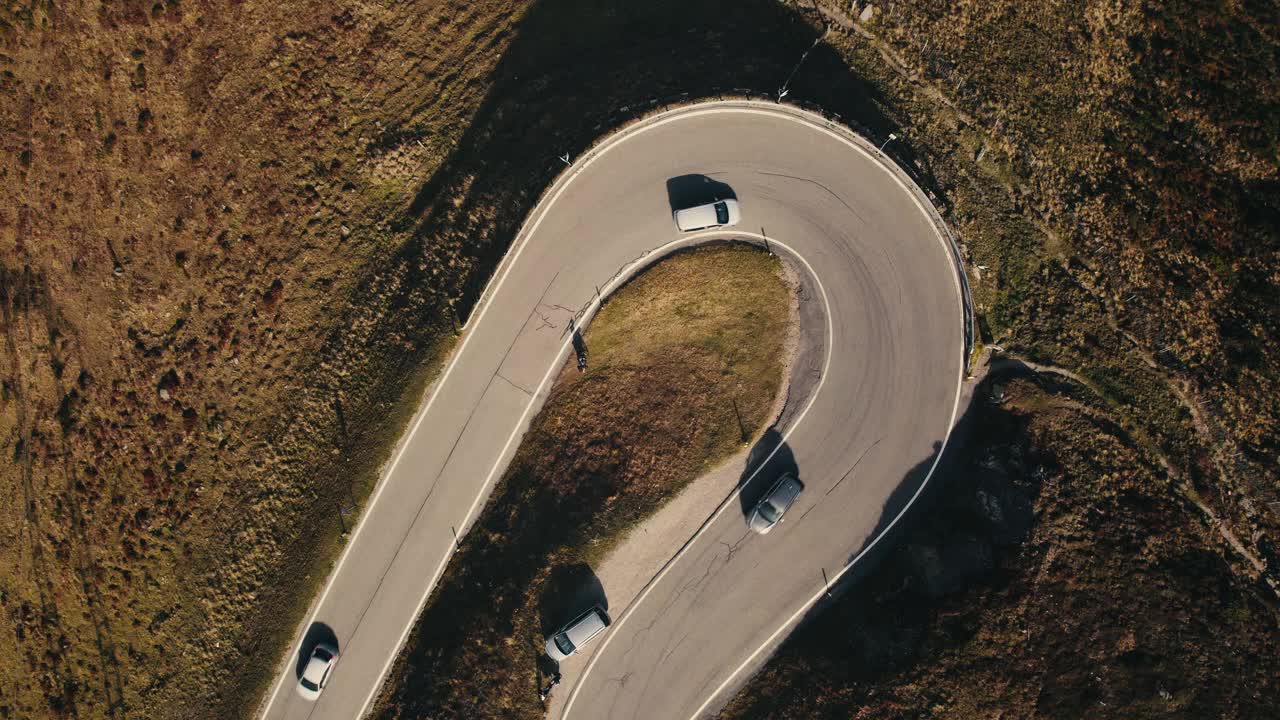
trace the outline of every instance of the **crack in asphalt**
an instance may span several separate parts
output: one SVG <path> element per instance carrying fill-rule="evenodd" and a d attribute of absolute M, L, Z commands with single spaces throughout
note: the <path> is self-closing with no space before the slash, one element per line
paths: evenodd
<path fill-rule="evenodd" d="M 811 512 L 819 506 L 815 504 L 808 509 L 798 518 L 794 522 L 798 524 L 803 521 L 806 516 Z"/>
<path fill-rule="evenodd" d="M 721 542 L 728 550 L 728 556 L 717 552 L 708 562 L 704 572 L 701 576 L 683 584 L 655 615 L 652 621 L 637 633 L 627 654 L 634 648 L 641 635 L 649 632 L 687 592 L 701 585 L 716 572 L 726 567 L 732 554 L 747 537 L 745 536 L 732 544 Z M 661 665 L 675 652 L 688 636 L 686 631 L 674 646 L 668 645 L 657 664 Z M 654 674 L 650 672 L 641 690 L 641 695 L 645 694 L 654 678 Z M 610 717 L 616 716 L 614 709 L 620 698 L 616 693 L 610 704 Z M 717 563 L 723 556 L 725 561 L 716 568 Z M 690 603 L 690 607 L 697 605 L 696 598 Z M 630 716 L 637 717 L 639 709 Z M 633 670 L 627 674 L 633 674 Z"/>
<path fill-rule="evenodd" d="M 659 660 L 660 664 L 665 663 L 679 648 L 689 637 L 689 633 L 685 633 L 681 635 L 679 640 L 665 652 L 663 654 Z"/>
<path fill-rule="evenodd" d="M 549 316 L 549 311 L 561 311 L 567 313 L 569 317 L 568 327 L 565 332 L 569 330 L 573 329 L 575 320 L 582 311 L 576 311 L 561 304 L 545 303 L 540 301 L 535 307 L 534 311 L 541 321 L 542 324 L 536 329 L 540 331 L 549 328 L 554 328 L 558 326 Z"/>
<path fill-rule="evenodd" d="M 684 584 L 674 597 L 679 598 L 684 592 L 700 585 L 712 575 L 716 561 L 722 556 L 718 553 L 708 562 L 705 572 L 699 577 Z"/>
<path fill-rule="evenodd" d="M 537 307 L 535 307 L 534 312 L 539 318 L 542 324 L 535 330 L 540 331 L 549 328 L 554 328 L 555 324 L 547 316 L 547 315 L 539 311 Z"/>
<path fill-rule="evenodd" d="M 869 445 L 861 454 L 848 471 L 835 483 L 824 494 L 828 496 L 836 489 L 850 476 L 870 451 L 880 443 L 885 438 L 882 436 Z"/>
<path fill-rule="evenodd" d="M 493 384 L 494 378 L 500 378 L 509 384 L 531 396 L 532 392 L 516 384 L 501 374 L 500 369 L 510 355 L 514 346 L 523 335 L 546 295 L 558 276 L 558 271 L 551 278 L 541 294 L 538 302 L 530 312 L 522 326 L 503 353 L 502 358 L 472 407 L 461 429 L 455 437 L 449 451 L 432 480 L 427 493 L 397 545 L 396 550 L 380 575 L 378 582 L 361 612 L 349 636 L 354 637 L 359 630 L 389 573 L 432 496 L 445 470 L 448 466 L 485 396 Z M 457 528 L 451 548 L 450 554 L 458 550 L 459 537 L 458 533 L 465 532 L 465 528 Z"/>
<path fill-rule="evenodd" d="M 749 531 L 744 531 L 743 535 L 736 541 L 731 544 L 724 541 L 718 541 L 721 545 L 725 546 L 727 553 L 724 563 L 726 567 L 732 560 L 735 553 L 739 550 L 742 543 L 746 541 L 749 536 Z"/>
<path fill-rule="evenodd" d="M 853 215 L 865 224 L 865 219 L 846 202 L 841 196 L 837 194 L 821 182 L 805 178 L 779 173 L 760 171 L 760 174 L 768 176 L 781 177 L 817 186 L 839 202 Z"/>
<path fill-rule="evenodd" d="M 686 591 L 699 584 L 712 575 L 715 563 L 722 556 L 718 553 L 708 561 L 707 569 L 702 576 L 683 585 L 659 608 L 650 621 L 643 627 L 636 631 L 632 638 L 629 646 L 623 653 L 624 657 L 629 656 L 635 651 L 642 638 L 665 616 L 680 599 Z M 628 671 L 620 678 L 619 687 L 625 687 L 626 682 L 636 671 Z M 620 698 L 619 694 L 615 694 L 610 704 L 610 717 L 615 716 L 613 710 Z M 653 677 L 650 672 L 649 677 L 641 691 L 642 693 L 646 690 Z"/>
<path fill-rule="evenodd" d="M 534 395 L 534 391 L 527 388 L 516 383 L 499 372 L 500 373 L 496 373 L 496 377 L 504 381 L 511 386 L 516 389 L 531 397 Z"/>

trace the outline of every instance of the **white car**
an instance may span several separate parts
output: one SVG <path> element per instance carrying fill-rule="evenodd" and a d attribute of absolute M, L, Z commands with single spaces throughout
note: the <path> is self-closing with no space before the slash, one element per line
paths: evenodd
<path fill-rule="evenodd" d="M 338 659 L 338 653 L 336 649 L 325 643 L 319 643 L 313 649 L 299 682 L 298 693 L 307 700 L 314 701 L 319 697 Z"/>
<path fill-rule="evenodd" d="M 741 218 L 739 203 L 733 199 L 726 199 L 673 212 L 674 221 L 681 232 L 688 232 L 717 227 L 737 225 Z"/>

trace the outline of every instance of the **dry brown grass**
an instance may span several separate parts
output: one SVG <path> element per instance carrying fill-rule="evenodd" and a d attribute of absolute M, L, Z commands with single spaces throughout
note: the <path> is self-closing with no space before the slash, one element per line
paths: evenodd
<path fill-rule="evenodd" d="M 426 0 L 393 4 L 289 2 L 120 2 L 99 6 L 17 2 L 0 9 L 0 287 L 4 315 L 0 399 L 0 538 L 0 610 L 22 631 L 1 635 L 0 712 L 16 716 L 241 717 L 252 709 L 418 396 L 537 195 L 562 167 L 555 154 L 577 151 L 657 97 L 727 86 L 767 87 L 808 40 L 809 26 L 767 0 L 743 2 L 728 17 L 716 2 L 601 3 Z M 677 50 L 692 41 L 701 51 L 686 57 Z"/>
<path fill-rule="evenodd" d="M 830 40 L 856 71 L 871 79 L 902 128 L 894 147 L 943 195 L 953 226 L 982 270 L 972 289 L 988 341 L 1078 372 L 1105 389 L 1111 400 L 1145 422 L 1147 432 L 1240 537 L 1256 537 L 1248 552 L 1270 562 L 1269 581 L 1280 594 L 1280 561 L 1274 539 L 1280 528 L 1280 491 L 1268 471 L 1280 449 L 1280 331 L 1269 319 L 1280 300 L 1280 236 L 1271 230 L 1280 220 L 1280 112 L 1280 84 L 1272 30 L 1280 21 L 1280 8 L 1273 3 L 956 2 L 929 0 L 880 6 L 869 23 L 848 23 L 847 3 L 818 0 L 837 27 Z"/>
<path fill-rule="evenodd" d="M 538 659 L 550 624 L 567 620 L 548 609 L 563 601 L 566 580 L 576 584 L 590 577 L 590 567 L 627 529 L 647 517 L 693 479 L 749 442 L 765 426 L 781 384 L 793 299 L 775 258 L 755 248 L 720 246 L 679 254 L 658 264 L 615 293 L 585 333 L 591 366 L 580 375 L 573 360 L 566 365 L 493 496 L 443 577 L 390 677 L 377 713 L 380 717 L 540 718 Z"/>
<path fill-rule="evenodd" d="M 115 3 L 101 6 L 7 5 L 0 13 L 0 198 L 0 297 L 4 305 L 0 459 L 1 610 L 18 632 L 0 634 L 0 717 L 177 717 L 240 713 L 260 675 L 267 675 L 295 616 L 278 608 L 305 605 L 414 400 L 404 385 L 419 389 L 451 336 L 444 302 L 475 267 L 456 242 L 423 250 L 413 258 L 435 278 L 411 294 L 403 290 L 410 275 L 390 259 L 410 236 L 391 213 L 437 167 L 480 99 L 515 14 L 505 2 L 425 2 L 394 9 L 299 3 Z M 389 153 L 376 142 L 387 120 L 421 122 L 436 144 Z M 426 33 L 402 21 L 407 14 L 440 30 Z M 452 89 L 433 91 L 430 76 Z"/>
<path fill-rule="evenodd" d="M 562 167 L 554 155 L 581 149 L 658 98 L 709 96 L 731 87 L 773 93 L 817 33 L 814 3 L 711 0 L 355 3 L 122 1 L 98 6 L 15 2 L 0 8 L 0 448 L 0 609 L 17 630 L 0 638 L 0 716 L 243 717 L 269 674 L 424 383 L 538 194 Z M 973 288 L 992 340 L 1080 372 L 1134 419 L 1253 551 L 1275 566 L 1277 420 L 1275 296 L 1275 139 L 1274 4 L 1247 2 L 1208 11 L 1194 4 L 949 3 L 883 3 L 869 26 L 879 42 L 836 31 L 808 57 L 788 96 L 826 106 L 893 143 L 935 192 L 983 275 Z M 884 62 L 885 48 L 906 62 L 906 75 Z"/>

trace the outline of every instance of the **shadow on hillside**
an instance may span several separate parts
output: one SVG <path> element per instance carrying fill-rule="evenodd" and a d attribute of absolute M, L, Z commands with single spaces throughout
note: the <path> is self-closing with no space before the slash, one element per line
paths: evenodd
<path fill-rule="evenodd" d="M 971 480 L 975 475 L 969 444 L 983 430 L 977 425 L 993 401 L 993 388 L 1000 388 L 1013 377 L 1029 377 L 1044 385 L 1053 385 L 1052 380 L 1039 376 L 1024 366 L 996 365 L 972 391 L 963 412 L 956 421 L 946 446 L 939 457 L 942 443 L 934 443 L 933 452 L 910 470 L 884 504 L 880 518 L 866 545 L 850 556 L 849 561 L 858 563 L 838 581 L 826 598 L 810 609 L 802 623 L 821 613 L 827 606 L 876 569 L 877 565 L 896 549 L 903 538 L 915 528 L 916 523 L 952 484 Z M 982 571 L 990 558 L 985 545 L 956 543 L 954 547 L 945 548 L 939 558 L 929 558 L 930 563 L 937 566 L 933 581 L 942 586 L 950 584 L 955 578 Z M 1001 497 L 993 486 L 987 496 L 1005 504 L 998 512 L 1007 526 L 992 535 L 1018 535 L 1030 525 L 1030 505 L 1025 499 L 1011 496 Z M 982 473 L 978 472 L 980 486 Z"/>
<path fill-rule="evenodd" d="M 737 199 L 736 194 L 729 185 L 702 174 L 688 174 L 670 178 L 666 182 L 666 189 L 671 212 L 702 205 L 725 199 Z"/>
<path fill-rule="evenodd" d="M 389 300 L 388 337 L 407 338 L 414 346 L 429 342 L 432 317 L 440 328 L 465 323 L 528 213 L 566 164 L 616 128 L 667 105 L 732 96 L 773 97 L 822 29 L 809 18 L 774 0 L 654 0 L 650 2 L 537 0 L 524 11 L 513 38 L 488 81 L 489 92 L 448 154 L 393 225 L 412 229 L 412 238 L 390 260 L 402 290 Z M 519 554 L 503 554 L 508 547 L 554 547 L 593 519 L 573 508 L 597 508 L 608 487 L 584 481 L 584 494 L 567 503 L 541 484 L 523 479 L 501 484 L 463 543 L 469 566 L 446 575 L 409 640 L 382 707 L 383 714 L 447 715 L 465 710 L 473 717 L 521 717 L 538 698 L 498 678 L 533 677 L 541 667 L 531 654 L 526 667 L 490 667 L 490 652 L 469 642 L 477 633 L 524 642 L 515 620 L 522 589 L 534 581 L 540 567 Z M 902 130 L 881 111 L 877 90 L 853 74 L 829 45 L 818 44 L 791 81 L 788 100 L 821 106 L 879 139 Z M 413 117 L 387 123 L 373 143 L 388 149 L 416 142 Z M 550 596 L 538 623 L 549 628 L 569 612 Z M 477 709 L 472 692 L 510 693 L 511 707 L 496 703 Z M 784 446 L 758 477 L 766 478 L 791 455 Z M 563 508 L 559 515 L 540 511 L 546 506 Z M 776 430 L 756 444 L 763 451 Z M 463 687 L 444 681 L 452 672 Z M 410 362 L 414 351 L 397 350 Z M 754 480 L 745 497 L 757 491 Z"/>
<path fill-rule="evenodd" d="M 748 0 L 730 3 L 713 0 L 655 0 L 644 3 L 612 1 L 587 5 L 573 0 L 539 0 L 524 14 L 517 34 L 491 77 L 493 87 L 450 156 L 418 191 L 409 209 L 417 239 L 402 251 L 412 258 L 430 253 L 432 246 L 451 237 L 465 237 L 473 269 L 452 289 L 461 319 L 470 315 L 487 281 L 538 197 L 565 166 L 560 156 L 577 157 L 599 138 L 626 123 L 666 105 L 733 96 L 773 97 L 822 29 L 814 20 L 771 0 Z M 902 130 L 881 111 L 878 90 L 853 74 L 833 49 L 822 43 L 813 49 L 791 81 L 788 99 L 801 104 L 821 106 L 878 139 Z M 390 125 L 381 134 L 391 142 L 405 142 L 413 136 L 406 128 Z M 421 282 L 441 283 L 429 264 L 414 263 Z"/>
<path fill-rule="evenodd" d="M 767 0 L 596 0 L 534 0 L 511 11 L 522 13 L 491 75 L 467 80 L 485 88 L 484 100 L 462 119 L 467 125 L 403 211 L 385 218 L 392 231 L 409 231 L 412 237 L 352 282 L 353 287 L 373 287 L 381 310 L 367 342 L 353 346 L 353 337 L 340 322 L 329 334 L 319 356 L 358 359 L 352 384 L 366 383 L 365 371 L 377 380 L 376 403 L 343 405 L 344 421 L 353 429 L 349 442 L 395 436 L 384 402 L 421 373 L 423 360 L 439 351 L 442 340 L 465 323 L 527 214 L 565 165 L 560 156 L 576 157 L 619 126 L 667 105 L 728 96 L 773 97 L 790 77 L 788 101 L 823 107 L 878 140 L 903 131 L 882 110 L 877 89 L 851 72 L 831 47 L 819 42 L 796 71 L 797 62 L 823 30 L 812 10 Z M 245 662 L 228 682 L 211 714 L 241 716 L 266 681 L 255 668 L 268 666 L 297 619 L 275 617 L 293 597 L 283 584 L 278 592 L 266 591 L 250 625 L 270 630 L 244 639 Z M 370 137 L 372 151 L 431 145 L 453 137 L 411 113 L 381 118 L 382 126 L 361 125 L 357 131 Z M 335 502 L 316 502 L 293 547 L 314 547 Z M 329 481 L 320 489 L 332 499 L 351 492 L 343 483 Z M 281 567 L 301 567 L 312 560 L 306 553 Z M 893 145 L 901 155 L 909 146 L 900 140 Z M 446 92 L 463 94 L 464 87 L 448 86 Z M 437 81 L 424 75 L 424 86 Z"/>
<path fill-rule="evenodd" d="M 931 454 L 914 466 L 903 478 L 883 505 L 880 518 L 867 540 L 876 544 L 861 548 L 849 558 L 850 563 L 857 558 L 857 564 L 832 589 L 831 596 L 837 596 L 860 578 L 864 577 L 895 547 L 895 543 L 911 528 L 913 519 L 919 516 L 947 483 L 949 477 L 963 470 L 965 454 L 963 449 L 972 430 L 973 418 L 979 409 L 972 401 L 955 423 L 944 452 L 941 442 L 934 442 Z M 986 381 L 974 393 L 973 398 L 985 397 Z M 818 611 L 820 604 L 812 612 Z"/>
<path fill-rule="evenodd" d="M 999 406 L 1003 387 L 1013 377 L 1031 375 L 1019 370 L 993 369 L 977 384 L 941 456 L 936 449 L 904 475 L 898 490 L 885 505 L 873 538 L 884 532 L 883 538 L 804 618 L 777 650 L 770 667 L 758 677 L 757 692 L 740 694 L 731 700 L 725 718 L 771 717 L 790 707 L 820 684 L 836 678 L 855 700 L 825 703 L 833 717 L 868 697 L 857 692 L 886 686 L 886 679 L 911 673 L 928 653 L 940 653 L 939 644 L 958 647 L 983 629 L 973 622 L 955 619 L 942 598 L 984 584 L 997 588 L 1002 581 L 1001 560 L 1026 540 L 1032 528 L 1042 460 L 1033 447 L 1024 416 Z M 789 672 L 800 666 L 817 669 L 812 682 Z M 932 468 L 933 473 L 914 503 L 910 502 Z M 1032 376 L 1043 387 L 1045 379 Z"/>

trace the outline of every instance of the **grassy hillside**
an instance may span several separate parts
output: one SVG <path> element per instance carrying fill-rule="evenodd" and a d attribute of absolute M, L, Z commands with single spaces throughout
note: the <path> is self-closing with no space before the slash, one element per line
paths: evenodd
<path fill-rule="evenodd" d="M 1280 334 L 1273 309 L 1280 304 L 1280 236 L 1273 230 L 1280 225 L 1280 72 L 1272 36 L 1280 11 L 1268 3 L 955 3 L 922 1 L 878 9 L 867 22 L 852 21 L 836 3 L 819 3 L 833 27 L 832 42 L 855 69 L 884 89 L 888 111 L 903 127 L 896 147 L 944 197 L 953 224 L 969 250 L 984 339 L 1014 352 L 1071 368 L 1096 383 L 1145 429 L 1152 443 L 1173 456 L 1188 485 L 1211 505 L 1256 561 L 1234 558 L 1253 577 L 1262 563 L 1276 588 L 1280 561 L 1270 540 L 1280 528 L 1280 489 L 1271 470 L 1279 456 Z"/>
<path fill-rule="evenodd" d="M 825 107 L 889 146 L 936 197 L 968 253 L 984 341 L 1077 372 L 1101 391 L 1090 403 L 1128 425 L 1132 444 L 1168 459 L 1155 478 L 1237 582 L 1275 587 L 1277 513 L 1277 261 L 1277 7 L 1268 3 L 877 2 L 864 23 L 851 20 L 849 3 L 752 0 L 333 3 L 127 1 L 98 5 L 11 2 L 0 11 L 0 487 L 0 609 L 16 631 L 1 635 L 0 712 L 16 717 L 242 717 L 257 697 L 417 398 L 524 216 L 570 154 L 657 102 L 705 98 L 737 88 L 774 94 L 826 22 L 833 28 L 795 75 L 788 98 Z"/>
<path fill-rule="evenodd" d="M 383 5 L 295 2 L 124 2 L 92 7 L 16 2 L 0 11 L 0 301 L 4 353 L 0 397 L 0 537 L 0 609 L 18 630 L 0 639 L 0 712 L 19 717 L 241 717 L 255 704 L 421 393 L 528 210 L 562 166 L 558 154 L 576 154 L 613 125 L 645 111 L 650 98 L 772 83 L 810 39 L 810 27 L 773 2 L 724 3 L 461 2 L 430 0 Z"/>
<path fill-rule="evenodd" d="M 124 3 L 71 5 L 8 3 L 0 13 L 0 297 L 3 301 L 0 503 L 0 609 L 17 631 L 0 637 L 0 714 L 16 717 L 190 717 L 245 714 L 241 705 L 270 670 L 433 367 L 453 336 L 449 302 L 483 265 L 474 258 L 486 238 L 410 241 L 405 197 L 436 169 L 473 112 L 514 20 L 507 3 L 424 3 L 392 9 L 303 3 Z M 432 142 L 391 151 L 380 145 L 380 128 L 411 116 L 429 124 Z M 431 76 L 450 91 L 432 91 Z"/>

